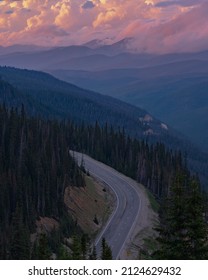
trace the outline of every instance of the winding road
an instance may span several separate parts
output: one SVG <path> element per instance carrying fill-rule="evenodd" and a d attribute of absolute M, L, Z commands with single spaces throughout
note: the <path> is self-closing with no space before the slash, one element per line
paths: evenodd
<path fill-rule="evenodd" d="M 73 152 L 74 157 L 78 162 L 80 164 L 83 157 L 86 170 L 89 170 L 90 174 L 99 180 L 102 181 L 110 187 L 115 194 L 116 198 L 116 206 L 114 210 L 107 223 L 97 238 L 95 242 L 96 248 L 99 253 L 101 247 L 102 237 L 104 237 L 112 249 L 113 259 L 120 259 L 127 240 L 129 239 L 134 228 L 136 222 L 140 213 L 141 205 L 141 200 L 139 194 L 137 190 L 136 183 L 132 183 L 133 180 L 127 177 L 108 166 L 89 157 L 89 156 L 81 154 L 82 153 Z"/>

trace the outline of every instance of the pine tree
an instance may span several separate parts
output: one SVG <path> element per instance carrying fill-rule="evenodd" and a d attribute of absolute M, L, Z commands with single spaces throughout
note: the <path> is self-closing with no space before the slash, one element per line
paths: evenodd
<path fill-rule="evenodd" d="M 187 218 L 186 222 L 188 230 L 188 250 L 190 258 L 195 260 L 206 259 L 208 258 L 208 228 L 207 224 L 205 220 L 205 208 L 203 204 L 203 200 L 202 195 L 200 189 L 199 183 L 196 179 L 192 179 L 190 183 L 190 188 L 188 191 L 186 206 L 187 204 Z"/>
<path fill-rule="evenodd" d="M 112 252 L 110 247 L 107 243 L 105 239 L 106 238 L 102 238 L 102 248 L 101 259 L 104 260 L 112 260 Z"/>
<path fill-rule="evenodd" d="M 49 246 L 47 237 L 45 233 L 42 233 L 39 238 L 38 242 L 37 253 L 38 260 L 49 260 L 51 256 L 50 246 L 49 248 Z"/>
<path fill-rule="evenodd" d="M 92 253 L 91 253 L 89 258 L 91 259 L 89 260 L 97 260 L 97 254 L 95 245 L 93 245 Z"/>
<path fill-rule="evenodd" d="M 102 239 L 102 246 L 101 244 L 102 248 L 101 259 L 104 260 L 105 258 L 106 242 L 106 241 L 104 237 Z"/>
<path fill-rule="evenodd" d="M 191 259 L 204 259 L 208 257 L 207 252 L 207 226 L 203 214 L 203 208 L 202 199 L 198 183 L 193 179 L 188 178 L 187 175 L 182 174 L 178 174 L 175 178 L 173 185 L 170 189 L 165 205 L 161 211 L 160 220 L 160 225 L 157 229 L 159 233 L 158 241 L 159 243 L 159 250 L 153 256 L 158 259 L 165 259 L 169 260 L 174 259 L 182 260 Z"/>
<path fill-rule="evenodd" d="M 113 256 L 112 258 L 112 251 L 109 245 L 107 243 L 105 251 L 105 260 L 112 260 Z"/>
<path fill-rule="evenodd" d="M 73 237 L 72 254 L 72 259 L 75 260 L 81 260 L 82 258 L 82 251 L 81 244 L 80 240 L 78 236 L 74 235 Z"/>
<path fill-rule="evenodd" d="M 11 245 L 10 252 L 11 256 L 10 257 L 11 259 L 20 260 L 25 260 L 30 259 L 30 244 L 29 233 L 26 227 L 23 223 L 21 209 L 18 203 L 12 220 L 12 222 L 11 243 L 9 244 Z"/>
<path fill-rule="evenodd" d="M 59 260 L 70 260 L 71 258 L 71 257 L 68 251 L 67 252 L 67 247 L 66 249 L 62 243 L 61 246 L 59 248 L 57 258 Z"/>
<path fill-rule="evenodd" d="M 83 234 L 81 238 L 81 244 L 82 258 L 85 259 L 86 259 L 88 249 L 87 251 L 87 242 L 88 244 L 87 239 L 88 239 L 86 234 Z"/>

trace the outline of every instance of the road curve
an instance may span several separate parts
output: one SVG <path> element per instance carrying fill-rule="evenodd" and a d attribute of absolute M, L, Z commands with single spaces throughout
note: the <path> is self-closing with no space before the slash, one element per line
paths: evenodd
<path fill-rule="evenodd" d="M 104 237 L 112 249 L 113 259 L 119 259 L 125 246 L 126 241 L 130 236 L 133 230 L 139 214 L 141 206 L 141 201 L 137 191 L 135 187 L 136 186 L 132 184 L 132 180 L 118 172 L 112 168 L 87 156 L 77 152 L 73 152 L 74 157 L 78 162 L 80 164 L 83 157 L 85 167 L 94 177 L 104 182 L 112 189 L 115 194 L 116 198 L 116 206 L 114 211 L 102 231 L 97 238 L 95 244 L 98 251 L 100 250 L 101 245 L 102 237 Z"/>

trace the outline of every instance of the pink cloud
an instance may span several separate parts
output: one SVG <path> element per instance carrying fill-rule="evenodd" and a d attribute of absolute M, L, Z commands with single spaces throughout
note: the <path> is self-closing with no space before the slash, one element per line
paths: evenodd
<path fill-rule="evenodd" d="M 208 12 L 208 3 L 204 0 L 101 0 L 22 0 L 18 1 L 0 1 L 0 44 L 4 45 L 11 44 L 22 43 L 46 45 L 50 45 L 64 44 L 62 45 L 79 44 L 94 39 L 101 39 L 110 38 L 114 41 L 128 37 L 135 37 L 135 43 L 133 47 L 139 51 L 156 52 L 198 51 L 196 50 L 208 49 L 208 20 L 207 16 Z"/>
<path fill-rule="evenodd" d="M 142 21 L 136 21 L 128 26 L 121 34 L 121 36 L 132 36 L 136 38 L 133 44 L 134 48 L 141 52 L 160 53 L 176 52 L 197 51 L 208 49 L 208 25 L 206 24 L 207 20 L 208 8 L 208 3 L 204 3 L 204 4 L 196 8 L 194 8 L 185 13 L 182 13 L 177 16 L 169 21 L 163 22 L 154 22 L 146 24 Z"/>
<path fill-rule="evenodd" d="M 168 0 L 164 1 L 160 0 L 162 1 L 156 3 L 155 6 L 158 7 L 162 7 L 175 6 L 179 6 L 186 7 L 199 5 L 207 1 L 205 0 L 197 0 L 199 1 L 193 0 Z"/>

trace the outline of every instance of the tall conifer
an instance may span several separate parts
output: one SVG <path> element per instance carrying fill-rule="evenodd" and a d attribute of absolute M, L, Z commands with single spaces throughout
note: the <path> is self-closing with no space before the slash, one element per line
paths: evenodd
<path fill-rule="evenodd" d="M 167 260 L 176 259 L 180 260 L 193 259 L 205 259 L 208 257 L 207 252 L 207 225 L 204 217 L 203 202 L 199 186 L 196 180 L 192 178 L 188 180 L 186 174 L 178 174 L 175 178 L 172 186 L 170 189 L 165 205 L 161 211 L 160 220 L 160 225 L 157 229 L 159 233 L 158 242 L 159 240 L 159 250 L 155 253 L 155 257 L 159 259 L 169 259 Z"/>

